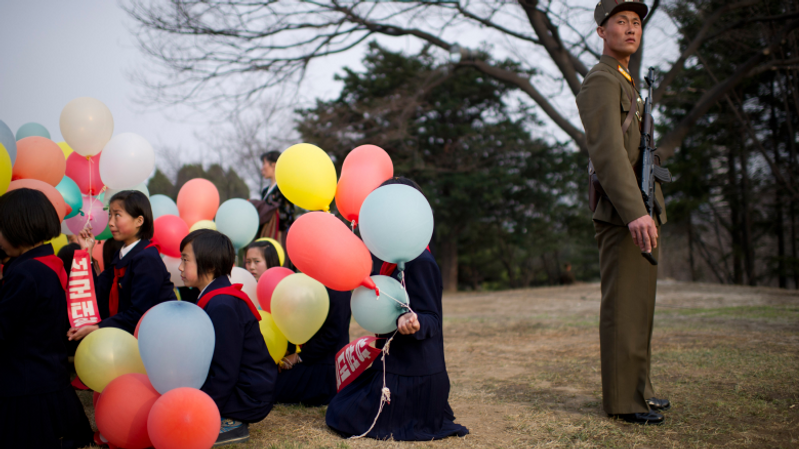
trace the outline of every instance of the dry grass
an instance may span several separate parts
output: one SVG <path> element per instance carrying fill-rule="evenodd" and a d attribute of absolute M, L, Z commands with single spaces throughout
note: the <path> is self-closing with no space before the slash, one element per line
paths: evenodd
<path fill-rule="evenodd" d="M 664 283 L 660 284 L 653 342 L 653 383 L 660 396 L 671 399 L 673 407 L 664 426 L 642 427 L 608 419 L 601 409 L 598 333 L 599 286 L 595 284 L 491 293 L 464 293 L 445 296 L 445 340 L 448 369 L 452 384 L 450 402 L 459 422 L 469 427 L 471 435 L 434 442 L 400 443 L 391 441 L 343 440 L 327 429 L 324 420 L 325 409 L 278 405 L 264 421 L 251 427 L 251 443 L 236 448 L 352 448 L 591 447 L 798 447 L 799 439 L 799 294 L 775 289 L 693 284 Z M 351 334 L 354 338 L 365 333 L 353 323 Z"/>

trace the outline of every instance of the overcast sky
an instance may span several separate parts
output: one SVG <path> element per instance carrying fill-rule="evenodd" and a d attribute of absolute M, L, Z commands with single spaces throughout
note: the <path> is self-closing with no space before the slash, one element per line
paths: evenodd
<path fill-rule="evenodd" d="M 0 17 L 4 18 L 0 33 L 3 49 L 0 53 L 0 118 L 15 132 L 23 123 L 36 122 L 46 126 L 55 142 L 63 140 L 59 128 L 59 118 L 62 108 L 72 99 L 83 96 L 98 98 L 108 106 L 114 117 L 115 133 L 134 132 L 143 136 L 152 143 L 157 153 L 168 148 L 182 148 L 185 159 L 209 163 L 205 154 L 207 144 L 202 137 L 222 125 L 211 111 L 199 112 L 187 108 L 162 106 L 146 108 L 134 102 L 141 89 L 131 80 L 130 73 L 146 69 L 152 64 L 138 51 L 132 31 L 132 22 L 115 0 L 83 0 L 76 2 L 57 0 L 30 0 L 22 1 L 2 0 L 0 4 Z M 299 102 L 307 105 L 316 97 L 330 98 L 336 96 L 341 85 L 333 81 L 333 75 L 344 66 L 359 68 L 364 49 L 357 49 L 313 64 L 304 84 Z M 646 41 L 645 63 L 657 62 L 674 55 L 674 49 L 665 15 L 661 12 L 657 25 L 666 30 L 660 37 Z M 475 48 L 479 46 L 484 35 L 469 29 L 448 30 L 446 37 L 451 41 Z M 416 51 L 420 42 L 410 38 L 386 38 L 379 40 L 394 50 Z M 573 123 L 580 125 L 573 106 L 573 98 L 569 93 L 563 100 Z M 560 130 L 550 125 L 541 132 L 557 137 L 564 137 Z M 589 30 L 594 27 L 589 16 L 576 27 Z M 497 51 L 514 52 L 513 46 L 509 45 Z M 163 155 L 158 155 L 157 164 L 164 164 Z M 586 5 L 593 6 L 595 0 L 585 0 Z M 592 37 L 598 50 L 598 38 Z"/>

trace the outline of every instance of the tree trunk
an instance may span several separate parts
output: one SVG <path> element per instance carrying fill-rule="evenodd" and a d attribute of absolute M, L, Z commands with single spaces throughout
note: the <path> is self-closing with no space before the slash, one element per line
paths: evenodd
<path fill-rule="evenodd" d="M 783 200 L 782 189 L 779 185 L 775 185 L 775 230 L 777 237 L 778 252 L 777 267 L 778 284 L 780 288 L 787 289 L 787 276 L 785 260 L 785 239 L 783 209 Z M 776 167 L 781 167 L 782 165 L 779 148 L 779 126 L 776 115 L 776 109 L 774 104 L 776 100 L 775 94 L 777 94 L 772 81 L 771 86 L 772 101 L 770 111 L 770 120 L 772 147 L 774 154 L 774 159 Z"/>
<path fill-rule="evenodd" d="M 442 264 L 441 269 L 443 288 L 444 292 L 453 292 L 457 291 L 458 283 L 458 259 L 457 236 L 457 232 L 451 232 L 442 236 L 439 247 Z"/>
<path fill-rule="evenodd" d="M 729 183 L 728 190 L 728 201 L 730 208 L 730 229 L 733 259 L 733 280 L 734 284 L 743 285 L 743 270 L 741 258 L 741 246 L 739 215 L 737 188 L 736 162 L 733 148 L 728 148 L 728 179 Z"/>
<path fill-rule="evenodd" d="M 742 239 L 744 254 L 744 265 L 748 284 L 752 287 L 756 285 L 754 262 L 754 251 L 752 235 L 751 210 L 749 203 L 750 180 L 748 174 L 748 153 L 745 142 L 745 136 L 742 136 L 742 144 L 740 156 L 741 160 L 741 182 L 742 216 L 743 220 Z"/>
<path fill-rule="evenodd" d="M 692 283 L 697 281 L 695 264 L 694 251 L 694 232 L 692 222 L 691 214 L 689 213 L 688 221 L 687 226 L 689 254 L 690 274 Z"/>

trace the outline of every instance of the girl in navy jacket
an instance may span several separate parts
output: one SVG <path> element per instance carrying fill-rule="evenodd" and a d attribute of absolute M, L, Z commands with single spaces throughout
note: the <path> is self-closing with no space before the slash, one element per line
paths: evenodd
<path fill-rule="evenodd" d="M 153 222 L 151 206 L 146 196 L 138 191 L 121 191 L 114 195 L 109 202 L 109 227 L 114 239 L 124 245 L 116 254 L 111 262 L 100 275 L 95 277 L 95 286 L 99 310 L 102 320 L 99 324 L 70 329 L 68 335 L 71 340 L 79 340 L 100 327 L 114 327 L 122 329 L 132 334 L 141 317 L 152 307 L 165 301 L 176 299 L 171 278 L 154 243 L 150 241 L 153 235 Z M 77 239 L 82 248 L 91 254 L 95 241 L 89 229 L 84 229 Z"/>
<path fill-rule="evenodd" d="M 190 233 L 181 243 L 182 262 L 179 268 L 184 285 L 201 289 L 197 304 L 205 310 L 213 324 L 216 338 L 214 352 L 207 380 L 201 389 L 217 403 L 222 419 L 222 424 L 216 445 L 246 442 L 249 438 L 248 424 L 263 420 L 273 407 L 277 368 L 269 353 L 259 327 L 261 316 L 246 294 L 241 291 L 241 284 L 231 285 L 228 278 L 235 260 L 235 251 L 228 237 L 216 231 L 202 229 Z"/>
<path fill-rule="evenodd" d="M 300 403 L 307 406 L 327 405 L 336 393 L 337 388 L 335 376 L 335 357 L 339 350 L 349 343 L 349 329 L 351 313 L 350 305 L 351 291 L 344 292 L 327 289 L 330 301 L 329 313 L 320 330 L 303 345 L 300 352 L 291 354 L 281 360 L 281 371 L 277 376 L 276 403 Z"/>
<path fill-rule="evenodd" d="M 443 285 L 439 268 L 432 254 L 426 250 L 416 259 L 405 264 L 405 279 L 412 312 L 401 315 L 397 320 L 398 330 L 390 346 L 390 352 L 385 358 L 385 372 L 386 386 L 391 390 L 390 403 L 386 403 L 374 427 L 366 436 L 378 439 L 391 438 L 404 441 L 426 441 L 453 436 L 463 436 L 469 433 L 468 429 L 453 422 L 455 418 L 448 402 L 450 384 L 445 364 L 443 338 L 442 305 Z M 341 435 L 346 437 L 363 434 L 374 420 L 380 406 L 383 384 L 383 365 L 379 355 L 376 362 L 332 399 L 326 413 L 326 424 Z M 390 275 L 399 281 L 399 272 L 394 264 L 382 263 L 379 274 Z M 403 178 L 395 178 L 382 185 L 400 183 L 420 189 L 414 182 Z M 393 334 L 379 335 L 377 347 L 381 348 Z"/>
<path fill-rule="evenodd" d="M 0 247 L 13 258 L 6 266 L 0 290 L 0 386 L 0 446 L 11 448 L 76 448 L 91 445 L 93 434 L 80 401 L 71 386 L 64 335 L 68 328 L 66 290 L 67 276 L 61 260 L 54 255 L 52 245 L 42 243 L 60 235 L 59 220 L 55 209 L 44 194 L 36 190 L 19 189 L 0 196 Z"/>

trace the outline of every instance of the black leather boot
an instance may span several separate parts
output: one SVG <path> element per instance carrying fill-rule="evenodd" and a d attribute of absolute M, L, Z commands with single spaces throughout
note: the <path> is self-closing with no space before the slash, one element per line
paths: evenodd
<path fill-rule="evenodd" d="M 659 425 L 663 423 L 665 419 L 664 416 L 658 413 L 650 411 L 651 412 L 642 413 L 622 414 L 610 415 L 611 417 L 620 419 L 630 423 L 645 425 Z"/>

